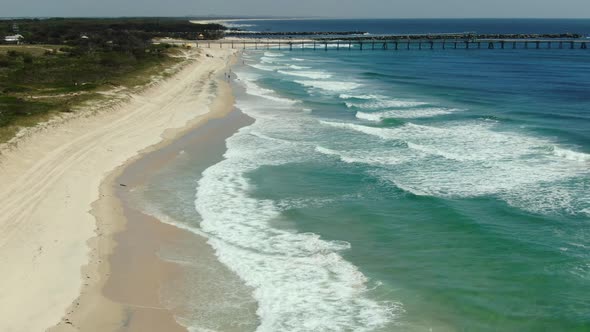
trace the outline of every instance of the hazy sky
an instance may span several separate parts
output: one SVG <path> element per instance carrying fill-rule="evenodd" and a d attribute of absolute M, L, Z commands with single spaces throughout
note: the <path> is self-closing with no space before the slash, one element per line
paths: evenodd
<path fill-rule="evenodd" d="M 1 0 L 0 15 L 4 17 L 17 16 L 183 16 L 236 15 L 313 16 L 332 17 L 426 18 L 487 17 L 501 17 L 590 18 L 590 0 Z"/>

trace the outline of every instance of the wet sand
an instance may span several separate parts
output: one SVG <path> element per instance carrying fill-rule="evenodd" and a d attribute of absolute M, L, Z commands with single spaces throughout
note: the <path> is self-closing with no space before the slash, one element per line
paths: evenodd
<path fill-rule="evenodd" d="M 235 315 L 244 317 L 244 313 L 224 311 L 219 318 L 208 306 L 214 305 L 216 297 L 223 297 L 225 286 L 227 292 L 235 292 L 235 287 L 230 284 L 242 282 L 215 258 L 213 249 L 206 243 L 207 239 L 192 232 L 167 224 L 144 212 L 141 205 L 137 202 L 135 193 L 150 181 L 152 177 L 173 162 L 180 152 L 196 156 L 200 161 L 194 172 L 201 172 L 221 159 L 225 149 L 225 139 L 232 135 L 238 128 L 251 123 L 251 119 L 234 109 L 230 88 L 227 83 L 218 81 L 218 95 L 211 107 L 211 116 L 172 138 L 150 149 L 112 173 L 101 185 L 101 199 L 95 203 L 93 211 L 101 225 L 116 220 L 113 224 L 121 226 L 109 229 L 111 233 L 97 239 L 104 252 L 98 254 L 98 282 L 88 287 L 54 331 L 186 331 L 186 327 L 177 322 L 177 318 L 197 315 L 211 321 L 202 322 L 206 326 L 220 328 L 225 331 L 247 331 L 246 326 L 236 327 L 228 317 Z M 161 259 L 161 248 L 171 248 L 187 257 L 191 255 L 198 266 L 191 268 L 177 262 Z M 253 298 L 244 319 L 256 323 L 255 306 Z M 165 299 L 162 293 L 164 289 L 180 294 L 173 302 Z M 194 294 L 196 289 L 197 298 L 183 294 Z M 224 326 L 223 321 L 231 322 Z"/>
<path fill-rule="evenodd" d="M 157 290 L 151 290 L 161 279 L 176 275 L 174 269 L 165 263 L 153 263 L 150 272 L 160 271 L 144 278 L 146 290 L 138 291 L 136 299 L 125 294 L 125 299 L 146 303 L 131 303 L 138 309 L 132 320 L 122 304 L 102 294 L 103 287 L 116 270 L 107 263 L 114 252 L 113 262 L 125 257 L 118 254 L 113 234 L 135 225 L 125 225 L 123 204 L 115 197 L 114 181 L 125 164 L 137 159 L 137 155 L 163 146 L 186 131 L 204 123 L 210 118 L 227 114 L 233 103 L 229 89 L 217 89 L 229 62 L 233 52 L 224 50 L 191 51 L 184 68 L 172 77 L 153 86 L 139 94 L 129 96 L 128 102 L 114 109 L 88 113 L 25 137 L 14 147 L 0 153 L 0 201 L 4 202 L 0 208 L 0 267 L 4 273 L 0 287 L 0 310 L 7 319 L 0 320 L 0 331 L 42 331 L 54 326 L 51 330 L 116 331 L 122 326 L 145 331 L 147 326 L 156 330 L 183 330 L 166 310 L 159 310 Z M 161 242 L 146 244 L 144 255 L 138 258 L 147 264 L 155 255 L 155 248 L 175 236 L 167 229 L 158 228 L 159 224 L 152 229 L 142 230 L 144 236 L 163 233 Z M 215 107 L 211 102 L 226 105 Z"/>
<path fill-rule="evenodd" d="M 164 223 L 144 210 L 140 192 L 145 185 L 150 183 L 153 177 L 173 166 L 179 156 L 194 158 L 199 162 L 192 164 L 191 172 L 199 174 L 210 166 L 220 161 L 225 151 L 225 140 L 241 127 L 249 124 L 253 121 L 236 109 L 221 118 L 213 119 L 180 137 L 164 147 L 143 155 L 140 159 L 126 166 L 122 173 L 112 185 L 117 197 L 122 204 L 124 216 L 127 221 L 127 228 L 114 236 L 117 246 L 109 262 L 112 271 L 103 290 L 104 296 L 124 306 L 126 322 L 135 323 L 139 330 L 132 323 L 124 331 L 162 331 L 154 328 L 149 315 L 152 310 L 164 310 L 181 320 L 187 320 L 186 325 L 196 317 L 200 318 L 199 326 L 222 331 L 244 331 L 253 330 L 257 322 L 255 301 L 250 296 L 251 289 L 247 289 L 236 275 L 218 261 L 206 238 L 188 230 Z M 250 303 L 243 306 L 224 307 L 221 303 L 232 297 L 247 298 Z M 173 220 L 177 225 L 190 223 L 196 225 L 193 220 Z M 160 311 L 158 321 L 167 321 L 169 317 L 163 317 L 164 312 Z M 173 258 L 161 251 L 174 252 Z M 238 288 L 245 290 L 240 295 L 236 294 Z M 168 216 L 165 221 L 172 222 Z M 180 261 L 175 257 L 182 257 Z"/>

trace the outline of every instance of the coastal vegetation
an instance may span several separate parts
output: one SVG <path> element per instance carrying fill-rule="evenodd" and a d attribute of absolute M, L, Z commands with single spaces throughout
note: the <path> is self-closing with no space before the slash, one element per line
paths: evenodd
<path fill-rule="evenodd" d="M 191 39 L 197 39 L 201 33 L 206 39 L 216 39 L 222 37 L 224 26 L 217 24 L 193 24 L 188 19 L 170 18 L 53 18 L 49 19 L 32 19 L 4 20 L 0 21 L 0 37 L 12 34 L 21 34 L 25 43 L 31 44 L 57 44 L 82 45 L 87 43 L 98 44 L 105 43 L 111 40 L 126 36 L 132 36 L 139 39 L 146 40 L 159 37 L 165 37 Z"/>
<path fill-rule="evenodd" d="M 214 24 L 200 25 L 177 19 L 143 19 L 36 19 L 0 21 L 0 36 L 18 34 L 22 36 L 22 43 L 18 45 L 0 45 L 0 143 L 9 140 L 24 126 L 32 126 L 59 112 L 73 112 L 81 103 L 101 96 L 100 91 L 121 87 L 133 87 L 147 83 L 152 75 L 161 75 L 167 66 L 179 60 L 173 56 L 179 49 L 170 45 L 152 43 L 152 39 L 160 37 L 195 39 L 201 34 L 207 38 L 219 38 L 222 26 Z"/>

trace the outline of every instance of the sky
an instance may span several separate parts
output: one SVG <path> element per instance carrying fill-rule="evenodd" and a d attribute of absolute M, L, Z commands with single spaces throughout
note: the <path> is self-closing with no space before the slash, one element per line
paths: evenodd
<path fill-rule="evenodd" d="M 363 18 L 541 18 L 590 18 L 590 0 L 164 0 L 15 0 L 0 0 L 0 16 L 9 17 L 92 16 L 205 16 L 212 15 L 257 16 L 318 17 Z"/>

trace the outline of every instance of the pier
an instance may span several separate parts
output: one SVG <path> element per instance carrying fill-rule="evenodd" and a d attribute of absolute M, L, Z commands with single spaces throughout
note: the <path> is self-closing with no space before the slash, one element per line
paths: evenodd
<path fill-rule="evenodd" d="M 225 34 L 223 39 L 207 40 L 198 39 L 184 40 L 165 39 L 154 40 L 155 43 L 164 43 L 203 48 L 223 48 L 257 50 L 272 49 L 293 51 L 298 50 L 334 50 L 338 51 L 345 50 L 372 51 L 383 50 L 453 50 L 460 49 L 465 50 L 544 49 L 588 49 L 590 37 L 579 33 L 548 33 L 538 34 L 504 33 L 500 34 L 468 32 L 376 35 L 356 31 L 330 32 L 315 31 L 283 32 L 252 32 L 232 31 Z"/>
<path fill-rule="evenodd" d="M 371 51 L 382 50 L 429 50 L 480 49 L 490 50 L 503 49 L 588 49 L 590 39 L 586 36 L 580 34 L 564 33 L 540 34 L 479 34 L 471 32 L 459 33 L 390 35 L 360 35 L 349 32 L 325 32 L 320 37 L 320 32 L 306 32 L 272 33 L 267 32 L 263 33 L 252 33 L 250 37 L 232 37 L 216 40 L 205 40 L 189 41 L 185 40 L 163 41 L 167 43 L 189 45 L 200 48 L 223 48 L 256 50 L 271 49 L 288 50 L 292 51 L 299 50 L 334 50 L 338 51 L 345 50 Z"/>
<path fill-rule="evenodd" d="M 194 45 L 199 48 L 223 48 L 257 50 L 272 49 L 295 51 L 296 50 L 322 50 L 326 51 L 333 50 L 337 51 L 350 50 L 365 51 L 388 50 L 425 50 L 484 49 L 488 50 L 503 49 L 580 49 L 584 50 L 588 48 L 589 39 L 526 39 L 518 38 L 516 39 L 398 39 L 374 40 L 366 39 L 344 40 L 328 40 L 316 39 L 300 40 L 258 39 L 197 41 Z"/>

